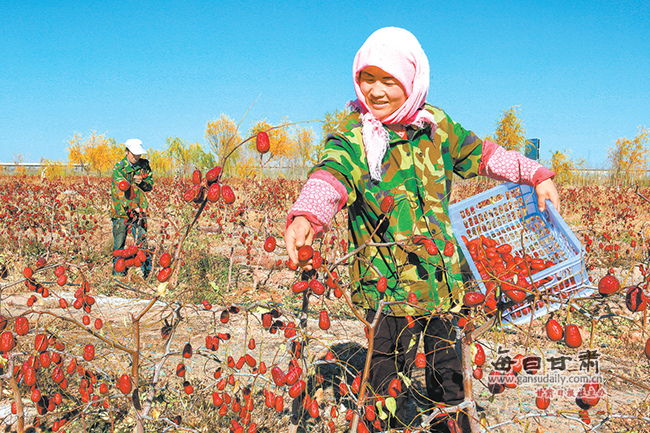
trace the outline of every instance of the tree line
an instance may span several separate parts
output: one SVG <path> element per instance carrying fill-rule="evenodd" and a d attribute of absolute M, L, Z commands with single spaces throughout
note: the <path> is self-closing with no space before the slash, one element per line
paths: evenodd
<path fill-rule="evenodd" d="M 315 129 L 304 122 L 291 122 L 286 120 L 278 124 L 271 124 L 265 119 L 258 121 L 247 131 L 240 131 L 240 125 L 227 115 L 222 113 L 217 119 L 208 121 L 205 130 L 205 145 L 195 142 L 190 142 L 180 137 L 168 136 L 162 150 L 148 146 L 147 158 L 154 172 L 161 176 L 184 176 L 196 169 L 206 171 L 226 160 L 226 156 L 232 153 L 223 168 L 225 173 L 230 176 L 240 177 L 261 176 L 264 170 L 280 167 L 296 174 L 305 174 L 307 169 L 319 160 L 324 149 L 325 139 L 350 112 L 344 110 L 338 110 L 326 114 L 320 126 L 323 139 L 317 142 Z M 104 176 L 109 175 L 115 162 L 124 158 L 125 146 L 103 133 L 92 131 L 86 138 L 76 132 L 68 142 L 67 153 L 67 163 L 56 161 L 44 161 L 51 174 L 57 174 L 72 166 L 80 167 L 88 175 Z M 255 149 L 256 144 L 253 138 L 259 131 L 267 131 L 270 139 L 271 147 L 268 153 L 261 155 Z M 238 145 L 248 139 L 242 147 Z"/>
<path fill-rule="evenodd" d="M 258 121 L 246 132 L 241 131 L 240 125 L 227 115 L 222 113 L 217 119 L 208 121 L 204 132 L 205 146 L 197 142 L 192 143 L 180 137 L 167 137 L 164 148 L 160 150 L 149 146 L 147 157 L 154 171 L 161 176 L 184 176 L 196 169 L 206 171 L 223 161 L 228 154 L 232 153 L 223 169 L 230 176 L 241 177 L 262 176 L 265 172 L 280 171 L 291 175 L 304 177 L 308 169 L 318 161 L 322 155 L 326 137 L 336 129 L 341 121 L 350 113 L 346 110 L 338 110 L 326 114 L 320 124 L 321 139 L 317 140 L 314 128 L 305 122 L 291 122 L 287 120 L 275 125 L 265 119 Z M 57 174 L 65 170 L 66 165 L 80 167 L 87 175 L 108 176 L 114 163 L 124 157 L 124 145 L 102 133 L 92 131 L 86 138 L 76 132 L 68 142 L 68 159 L 66 164 L 58 161 L 44 161 L 50 174 Z M 644 178 L 649 167 L 647 154 L 648 130 L 640 125 L 637 135 L 631 139 L 623 137 L 608 149 L 607 165 L 611 172 L 611 182 L 618 184 L 638 182 Z M 523 151 L 527 142 L 525 129 L 516 105 L 502 112 L 500 119 L 496 122 L 494 134 L 483 136 L 510 150 Z M 556 181 L 560 183 L 569 183 L 575 180 L 586 166 L 584 159 L 572 159 L 569 150 L 553 150 L 550 161 L 541 161 L 557 174 Z M 247 141 L 243 147 L 238 144 L 260 131 L 268 131 L 271 147 L 267 154 L 261 156 L 255 149 L 255 139 Z"/>
<path fill-rule="evenodd" d="M 650 167 L 648 163 L 648 131 L 644 126 L 639 126 L 637 135 L 632 139 L 624 137 L 619 138 L 614 145 L 608 148 L 607 165 L 610 170 L 610 183 L 614 185 L 628 185 L 638 183 L 646 178 L 646 174 Z M 518 113 L 518 106 L 512 106 L 511 108 L 503 111 L 501 117 L 497 123 L 494 136 L 487 135 L 484 139 L 490 139 L 510 150 L 523 151 L 527 140 L 524 127 Z M 581 176 L 581 171 L 586 170 L 586 161 L 582 159 L 571 159 L 569 151 L 565 149 L 552 152 L 550 161 L 541 162 L 556 173 L 555 182 L 560 183 L 571 183 Z"/>

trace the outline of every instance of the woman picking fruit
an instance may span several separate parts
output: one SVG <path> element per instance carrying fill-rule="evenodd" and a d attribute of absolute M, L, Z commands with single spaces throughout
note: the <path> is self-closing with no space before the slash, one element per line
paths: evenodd
<path fill-rule="evenodd" d="M 559 210 L 559 197 L 552 180 L 554 173 L 517 152 L 506 150 L 490 141 L 483 141 L 454 121 L 442 110 L 426 103 L 429 86 L 429 62 L 417 39 L 407 30 L 391 27 L 381 29 L 372 34 L 356 54 L 353 65 L 353 77 L 357 100 L 350 102 L 352 113 L 340 124 L 338 132 L 328 137 L 322 160 L 310 171 L 309 178 L 289 213 L 285 241 L 290 260 L 298 264 L 298 249 L 324 234 L 337 211 L 347 206 L 350 251 L 369 241 L 389 245 L 364 248 L 350 268 L 353 302 L 367 310 L 367 320 L 373 321 L 380 300 L 402 302 L 384 308 L 375 336 L 370 373 L 371 394 L 388 398 L 400 373 L 410 376 L 421 333 L 424 339 L 427 391 L 432 404 L 457 405 L 464 399 L 460 361 L 452 345 L 455 335 L 451 318 L 460 311 L 463 295 L 462 258 L 454 240 L 448 210 L 453 173 L 465 179 L 479 175 L 535 186 L 542 211 L 548 198 Z M 407 387 L 400 385 L 395 416 L 389 419 L 392 427 L 404 427 Z M 464 432 L 470 432 L 467 416 L 461 416 L 459 422 Z M 309 261 L 303 268 L 312 269 Z"/>
<path fill-rule="evenodd" d="M 147 152 L 142 146 L 142 141 L 138 139 L 128 139 L 125 144 L 125 157 L 116 163 L 113 169 L 111 192 L 112 204 L 111 216 L 114 240 L 114 252 L 123 249 L 128 235 L 132 235 L 138 248 L 143 249 L 147 248 L 146 234 L 147 230 L 146 212 L 148 205 L 145 193 L 151 191 L 154 183 L 149 161 L 140 157 Z M 146 252 L 146 258 L 141 267 L 142 277 L 146 279 L 151 271 L 151 256 Z M 113 275 L 127 275 L 126 270 L 114 268 L 119 258 L 114 253 L 113 268 Z"/>

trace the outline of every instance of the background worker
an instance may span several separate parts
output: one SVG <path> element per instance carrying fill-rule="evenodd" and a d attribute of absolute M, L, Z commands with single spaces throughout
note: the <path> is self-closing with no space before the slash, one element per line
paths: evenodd
<path fill-rule="evenodd" d="M 148 203 L 145 194 L 153 189 L 153 176 L 148 160 L 140 157 L 147 152 L 142 146 L 142 141 L 138 139 L 128 139 L 125 144 L 125 157 L 116 163 L 113 169 L 113 173 L 111 190 L 112 206 L 111 215 L 114 240 L 114 250 L 119 250 L 124 248 L 128 234 L 132 234 L 136 246 L 140 249 L 147 250 L 146 234 L 147 230 L 146 212 L 148 208 Z M 142 276 L 146 280 L 151 270 L 151 254 L 146 251 L 147 259 L 141 266 Z M 125 276 L 127 272 L 116 272 L 114 265 L 112 274 Z M 113 265 L 118 260 L 114 253 Z M 128 189 L 124 190 L 126 185 L 124 181 L 129 183 Z"/>

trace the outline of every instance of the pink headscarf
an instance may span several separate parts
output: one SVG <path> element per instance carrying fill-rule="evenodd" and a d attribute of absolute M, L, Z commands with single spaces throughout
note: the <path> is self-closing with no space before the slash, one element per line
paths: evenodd
<path fill-rule="evenodd" d="M 377 30 L 369 37 L 356 54 L 353 65 L 353 78 L 357 99 L 348 104 L 361 113 L 363 137 L 371 178 L 377 181 L 381 180 L 381 163 L 389 144 L 389 135 L 382 124 L 392 124 L 415 125 L 420 128 L 431 124 L 432 136 L 437 127 L 432 114 L 425 110 L 420 109 L 425 102 L 429 88 L 429 62 L 417 39 L 409 31 L 394 27 L 388 27 Z M 358 79 L 360 71 L 369 66 L 375 66 L 395 77 L 403 85 L 408 98 L 401 107 L 381 121 L 375 118 L 368 106 L 359 86 Z"/>

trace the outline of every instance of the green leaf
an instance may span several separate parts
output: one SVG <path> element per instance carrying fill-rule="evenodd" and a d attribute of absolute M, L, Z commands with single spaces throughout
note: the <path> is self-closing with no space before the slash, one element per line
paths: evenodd
<path fill-rule="evenodd" d="M 157 289 L 157 295 L 161 297 L 162 297 L 165 295 L 169 282 L 167 281 L 160 284 L 159 285 Z"/>
<path fill-rule="evenodd" d="M 400 372 L 398 375 L 402 380 L 408 389 L 409 386 L 410 388 L 411 386 L 412 380 Z"/>
<path fill-rule="evenodd" d="M 417 312 L 413 306 L 406 304 L 403 307 L 403 311 L 408 315 L 412 315 L 410 316 L 416 315 Z"/>
<path fill-rule="evenodd" d="M 376 404 L 377 409 L 379 418 L 382 420 L 385 420 L 388 416 L 383 410 L 383 406 L 382 401 L 377 401 Z"/>
<path fill-rule="evenodd" d="M 418 343 L 418 338 L 417 334 L 413 334 L 409 343 L 409 346 L 407 351 L 409 351 L 413 348 L 412 347 Z"/>
<path fill-rule="evenodd" d="M 394 398 L 392 397 L 390 397 L 386 399 L 385 400 L 386 407 L 390 413 L 394 416 L 395 416 L 396 408 L 396 402 Z"/>

